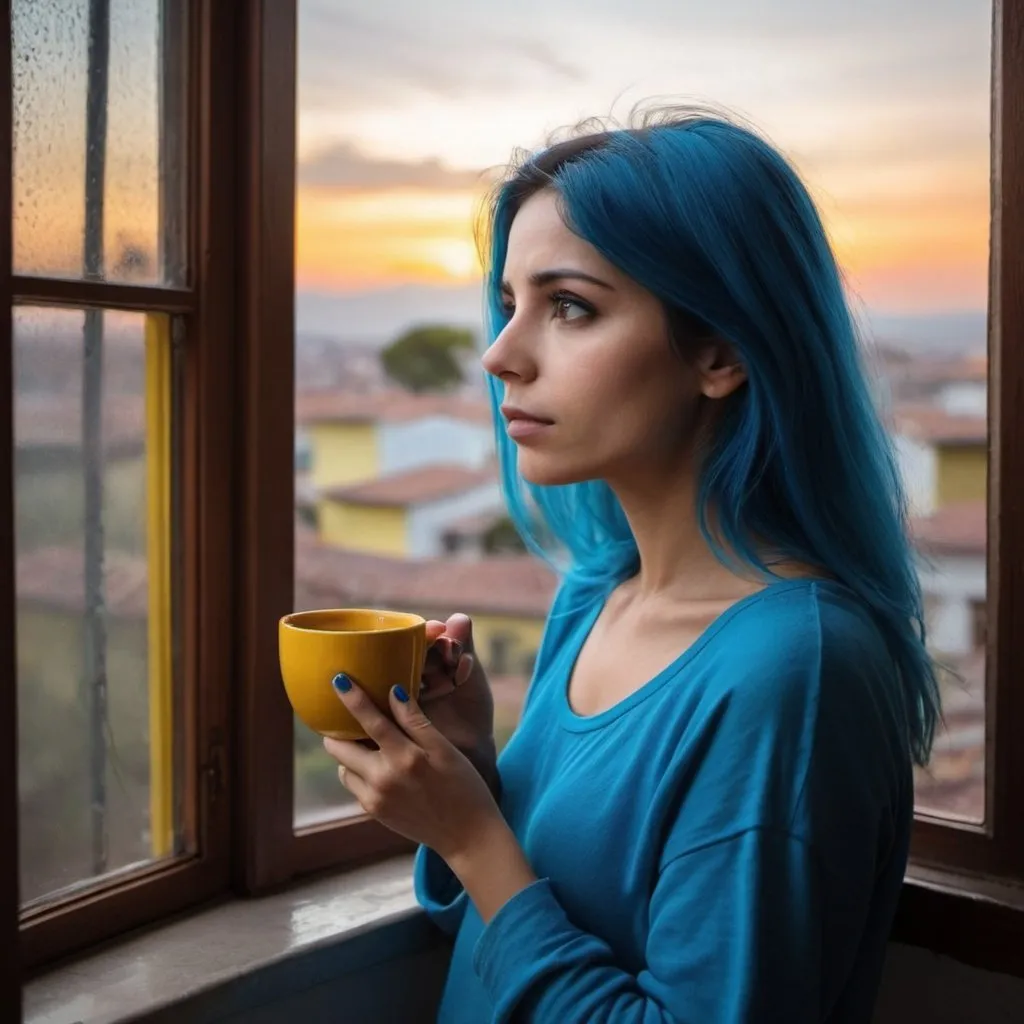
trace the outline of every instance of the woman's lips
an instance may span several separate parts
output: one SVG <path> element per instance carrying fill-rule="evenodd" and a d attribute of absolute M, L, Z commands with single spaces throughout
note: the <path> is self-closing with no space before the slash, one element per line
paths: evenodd
<path fill-rule="evenodd" d="M 514 417 L 508 420 L 507 429 L 508 436 L 514 440 L 519 441 L 534 437 L 550 429 L 553 425 L 552 423 L 535 419 L 522 417 Z"/>
<path fill-rule="evenodd" d="M 537 436 L 553 426 L 553 422 L 544 418 L 535 416 L 513 405 L 502 405 L 501 411 L 507 421 L 507 433 L 512 440 L 520 441 Z"/>

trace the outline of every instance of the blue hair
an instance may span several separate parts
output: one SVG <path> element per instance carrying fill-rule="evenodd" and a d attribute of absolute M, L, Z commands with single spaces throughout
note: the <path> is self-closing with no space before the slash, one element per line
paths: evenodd
<path fill-rule="evenodd" d="M 511 223 L 522 203 L 541 188 L 555 190 L 568 227 L 664 304 L 676 348 L 702 336 L 727 338 L 747 368 L 748 384 L 731 398 L 701 463 L 697 509 L 704 536 L 722 562 L 736 559 L 769 579 L 774 575 L 758 549 L 761 544 L 787 560 L 819 567 L 853 591 L 870 608 L 895 660 L 911 755 L 919 765 L 927 762 L 941 709 L 935 667 L 926 647 L 921 593 L 908 534 L 906 500 L 893 449 L 874 404 L 838 268 L 813 202 L 793 169 L 775 149 L 751 131 L 716 116 L 697 114 L 570 138 L 526 160 L 498 187 L 491 213 L 486 297 L 489 341 L 505 327 L 501 285 Z M 640 563 L 636 543 L 619 502 L 603 480 L 554 487 L 528 484 L 518 475 L 516 452 L 497 413 L 503 384 L 490 378 L 503 488 L 512 520 L 531 549 L 553 562 L 556 551 L 567 552 L 573 573 L 611 586 L 635 573 Z"/>

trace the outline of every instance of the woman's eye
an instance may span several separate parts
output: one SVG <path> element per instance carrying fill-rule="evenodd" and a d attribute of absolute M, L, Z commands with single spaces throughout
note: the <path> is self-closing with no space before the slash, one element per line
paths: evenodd
<path fill-rule="evenodd" d="M 582 302 L 566 296 L 555 296 L 553 300 L 554 304 L 554 314 L 556 318 L 568 321 L 574 321 L 591 316 L 593 311 Z"/>

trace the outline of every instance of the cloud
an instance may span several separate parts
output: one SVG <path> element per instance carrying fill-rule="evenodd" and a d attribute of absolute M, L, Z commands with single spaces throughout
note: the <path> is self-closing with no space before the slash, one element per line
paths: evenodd
<path fill-rule="evenodd" d="M 581 80 L 584 71 L 549 45 L 544 34 L 517 28 L 495 33 L 493 17 L 482 18 L 478 7 L 461 8 L 461 0 L 446 0 L 430 5 L 408 4 L 400 0 L 385 0 L 368 14 L 365 5 L 335 0 L 305 0 L 299 7 L 300 66 L 300 106 L 337 109 L 348 104 L 360 107 L 396 105 L 417 92 L 454 101 L 469 94 L 503 94 L 521 87 Z"/>
<path fill-rule="evenodd" d="M 544 41 L 525 37 L 520 39 L 511 39 L 493 40 L 492 45 L 496 52 L 502 52 L 513 59 L 518 56 L 527 58 L 553 77 L 576 82 L 584 80 L 585 76 L 581 68 L 560 56 Z"/>
<path fill-rule="evenodd" d="M 350 142 L 340 142 L 313 154 L 298 166 L 298 180 L 300 185 L 353 191 L 416 188 L 441 191 L 446 190 L 477 189 L 487 182 L 484 172 L 450 168 L 437 159 L 414 161 L 374 158 L 363 153 Z"/>

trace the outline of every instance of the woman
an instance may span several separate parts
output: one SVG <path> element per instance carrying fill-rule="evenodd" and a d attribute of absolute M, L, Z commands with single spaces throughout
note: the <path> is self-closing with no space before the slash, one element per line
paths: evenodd
<path fill-rule="evenodd" d="M 837 268 L 811 200 L 784 159 L 753 133 L 715 117 L 685 114 L 563 141 L 523 163 L 501 187 L 493 211 L 488 295 L 492 341 L 482 359 L 500 415 L 498 440 L 510 513 L 532 547 L 566 563 L 518 730 L 495 766 L 490 699 L 464 615 L 430 628 L 449 664 L 430 669 L 425 713 L 397 688 L 390 723 L 341 677 L 341 698 L 360 716 L 380 750 L 327 741 L 343 780 L 370 813 L 422 845 L 415 865 L 418 899 L 455 944 L 440 1022 L 853 1022 L 869 1022 L 907 856 L 913 803 L 912 762 L 926 762 L 939 709 L 935 675 L 924 646 L 920 596 L 905 531 L 903 494 L 886 435 L 872 406 Z"/>

